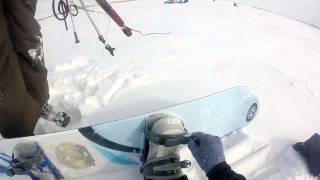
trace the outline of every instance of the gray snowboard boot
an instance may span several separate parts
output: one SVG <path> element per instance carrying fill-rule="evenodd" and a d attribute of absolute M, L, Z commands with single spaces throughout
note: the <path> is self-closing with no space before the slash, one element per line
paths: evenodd
<path fill-rule="evenodd" d="M 50 180 L 61 179 L 60 172 L 54 171 L 57 169 L 45 155 L 44 152 L 38 144 L 38 143 L 31 141 L 24 141 L 19 143 L 15 146 L 13 150 L 12 159 L 13 159 L 10 164 L 10 168 L 7 172 L 8 176 L 12 177 L 16 175 L 27 175 L 31 177 L 31 179 L 44 180 Z"/>
<path fill-rule="evenodd" d="M 21 142 L 16 145 L 13 150 L 13 154 L 12 156 L 14 160 L 12 161 L 10 165 L 11 167 L 10 171 L 12 176 L 15 175 L 23 175 L 35 168 L 41 161 L 43 157 L 43 153 L 41 149 L 39 149 L 36 143 L 32 142 Z"/>
<path fill-rule="evenodd" d="M 55 107 L 47 103 L 45 103 L 42 107 L 40 116 L 44 119 L 50 121 L 55 122 L 58 126 L 65 127 L 67 126 L 71 118 L 70 117 L 68 114 L 62 111 L 58 111 Z"/>
<path fill-rule="evenodd" d="M 181 161 L 181 158 L 179 154 L 180 149 L 183 145 L 187 144 L 190 138 L 187 131 L 184 126 L 182 119 L 172 115 L 162 113 L 149 116 L 145 121 L 145 126 L 144 130 L 145 136 L 144 146 L 141 155 L 141 159 L 142 165 L 140 168 L 141 173 L 144 175 L 145 180 L 154 180 L 183 179 L 187 179 L 187 177 L 182 170 L 191 166 L 191 162 L 189 160 L 185 160 Z"/>

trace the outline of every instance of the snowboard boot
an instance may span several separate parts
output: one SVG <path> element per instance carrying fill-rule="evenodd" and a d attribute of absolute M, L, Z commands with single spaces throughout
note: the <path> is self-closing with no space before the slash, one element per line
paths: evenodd
<path fill-rule="evenodd" d="M 24 141 L 26 142 L 21 142 L 16 145 L 13 150 L 12 157 L 9 168 L 6 174 L 11 177 L 18 175 L 25 175 L 30 176 L 31 179 L 38 180 L 48 180 L 65 179 L 60 172 L 52 162 L 48 158 L 40 146 L 37 142 L 29 141 Z"/>
<path fill-rule="evenodd" d="M 141 160 L 142 164 L 140 169 L 142 174 L 144 175 L 145 179 L 155 180 L 180 179 L 187 179 L 186 175 L 182 171 L 183 168 L 187 168 L 191 166 L 191 162 L 187 160 L 182 161 L 180 160 L 179 151 L 183 144 L 187 144 L 189 140 L 189 136 L 187 131 L 184 127 L 183 121 L 177 117 L 166 114 L 156 114 L 149 117 L 145 120 L 145 126 L 144 130 L 145 136 L 144 146 L 141 155 Z"/>
<path fill-rule="evenodd" d="M 71 118 L 70 117 L 68 114 L 62 111 L 60 111 L 56 110 L 53 106 L 47 103 L 46 103 L 42 106 L 40 116 L 44 119 L 48 120 L 49 121 L 55 122 L 57 126 L 65 127 L 67 126 Z"/>
<path fill-rule="evenodd" d="M 11 168 L 10 170 L 7 174 L 11 176 L 16 175 L 22 175 L 26 174 L 26 172 L 30 171 L 38 166 L 41 162 L 43 157 L 43 153 L 41 149 L 38 147 L 36 143 L 32 142 L 24 142 L 17 144 L 14 148 L 12 158 L 13 159 L 11 163 L 10 164 Z"/>

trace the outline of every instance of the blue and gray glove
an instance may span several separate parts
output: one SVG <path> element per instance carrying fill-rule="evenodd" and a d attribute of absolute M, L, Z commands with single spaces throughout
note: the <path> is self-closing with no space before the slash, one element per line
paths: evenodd
<path fill-rule="evenodd" d="M 221 140 L 219 137 L 206 134 L 199 132 L 195 133 L 193 133 L 190 140 L 188 144 L 188 146 L 194 157 L 200 166 L 205 172 L 206 174 L 208 173 L 215 167 L 219 164 L 225 162 L 225 158 L 224 154 L 223 147 Z"/>

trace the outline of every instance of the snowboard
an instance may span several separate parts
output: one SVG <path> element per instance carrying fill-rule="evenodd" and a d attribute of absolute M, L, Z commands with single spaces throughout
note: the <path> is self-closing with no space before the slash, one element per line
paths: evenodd
<path fill-rule="evenodd" d="M 221 92 L 188 102 L 174 106 L 144 114 L 113 121 L 84 128 L 49 134 L 23 138 L 13 139 L 4 139 L 0 141 L 0 152 L 10 155 L 15 144 L 27 140 L 36 141 L 41 147 L 48 158 L 55 166 L 64 179 L 104 179 L 108 178 L 135 179 L 143 179 L 139 172 L 141 146 L 143 146 L 144 135 L 143 130 L 144 124 L 144 120 L 151 115 L 161 113 L 168 113 L 180 117 L 189 133 L 199 131 L 223 137 L 247 125 L 253 120 L 257 113 L 259 108 L 259 103 L 257 97 L 249 91 L 248 87 L 236 87 Z M 8 178 L 3 172 L 0 178 Z M 26 180 L 30 177 L 25 176 Z"/>

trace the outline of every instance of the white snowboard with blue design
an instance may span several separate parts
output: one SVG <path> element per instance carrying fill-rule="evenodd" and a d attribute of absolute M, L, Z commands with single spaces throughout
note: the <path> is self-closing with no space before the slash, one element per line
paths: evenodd
<path fill-rule="evenodd" d="M 73 130 L 32 137 L 0 141 L 0 150 L 2 153 L 11 154 L 13 146 L 20 141 L 28 140 L 37 141 L 44 150 L 46 154 L 59 170 L 65 179 L 94 179 L 116 178 L 143 179 L 139 174 L 139 154 L 143 141 L 143 125 L 144 119 L 150 115 L 157 113 L 167 113 L 174 114 L 181 117 L 184 121 L 185 126 L 189 133 L 200 131 L 223 137 L 224 136 L 247 125 L 255 116 L 259 107 L 258 98 L 245 87 L 236 87 L 212 95 L 171 107 L 152 112 L 145 114 L 114 121 L 77 130 Z M 94 163 L 82 169 L 74 169 L 63 164 L 56 156 L 56 148 L 65 142 L 78 144 L 86 148 L 91 157 L 94 159 Z M 1 174 L 0 178 L 9 178 L 5 174 Z"/>

